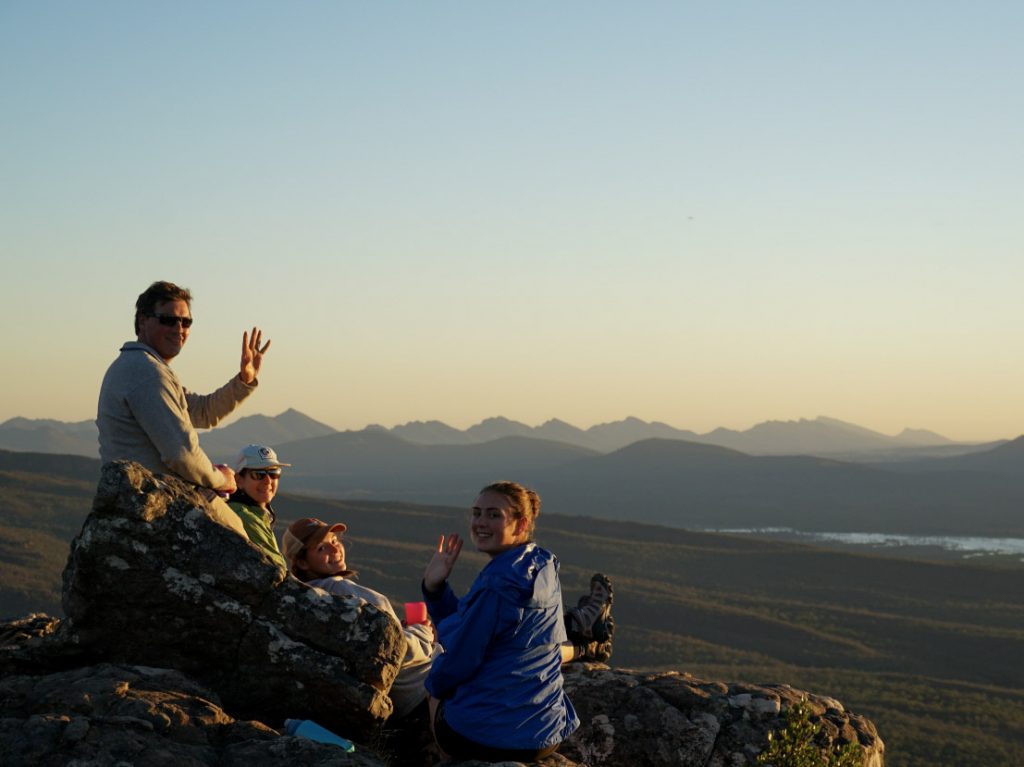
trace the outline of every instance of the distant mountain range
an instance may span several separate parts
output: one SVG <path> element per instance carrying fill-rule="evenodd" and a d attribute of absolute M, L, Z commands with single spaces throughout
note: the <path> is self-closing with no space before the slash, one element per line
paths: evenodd
<path fill-rule="evenodd" d="M 458 430 L 438 421 L 415 421 L 386 430 L 408 441 L 423 444 L 474 444 L 509 436 L 531 437 L 566 443 L 608 453 L 642 440 L 654 438 L 679 440 L 727 447 L 756 455 L 856 453 L 867 451 L 907 448 L 928 449 L 953 446 L 957 443 L 931 431 L 906 429 L 898 435 L 890 436 L 835 419 L 822 416 L 812 420 L 762 422 L 743 432 L 720 428 L 704 434 L 679 429 L 660 422 L 648 422 L 632 417 L 619 421 L 596 425 L 584 430 L 555 418 L 535 427 L 501 417 L 490 418 L 463 431 Z"/>
<path fill-rule="evenodd" d="M 94 421 L 66 422 L 49 419 L 31 419 L 15 417 L 0 424 L 0 449 L 34 452 L 78 455 L 92 457 L 98 456 L 97 431 Z"/>
<path fill-rule="evenodd" d="M 989 449 L 1001 443 L 973 445 L 954 442 L 931 431 L 906 429 L 898 435 L 891 436 L 824 416 L 811 420 L 762 422 L 743 432 L 721 428 L 703 435 L 657 422 L 648 422 L 632 417 L 619 421 L 596 425 L 584 430 L 555 418 L 535 427 L 501 417 L 489 418 L 463 431 L 438 421 L 414 421 L 388 429 L 374 424 L 357 433 L 385 433 L 416 445 L 451 446 L 477 445 L 509 437 L 549 441 L 606 454 L 647 439 L 666 439 L 726 447 L 752 455 L 818 455 L 860 461 L 892 461 L 955 455 Z M 342 433 L 291 408 L 275 417 L 260 415 L 246 416 L 226 426 L 200 433 L 203 448 L 217 461 L 229 462 L 241 447 L 254 441 L 276 447 L 290 442 Z M 13 418 L 0 425 L 0 449 L 93 456 L 98 456 L 95 424 L 91 421 L 69 423 L 48 419 Z"/>
<path fill-rule="evenodd" d="M 289 409 L 274 417 L 256 415 L 244 417 L 227 426 L 201 432 L 200 439 L 205 450 L 216 460 L 230 464 L 235 456 L 243 446 L 254 443 L 269 445 L 273 447 L 293 441 L 318 437 L 330 434 L 337 433 L 336 429 L 321 423 L 293 409 Z"/>
<path fill-rule="evenodd" d="M 555 420 L 535 428 L 503 418 L 491 418 L 463 432 L 437 422 L 416 422 L 393 428 L 371 427 L 358 431 L 337 431 L 292 409 L 274 417 L 250 416 L 200 436 L 212 459 L 231 463 L 238 448 L 253 441 L 271 444 L 290 468 L 282 489 L 333 498 L 383 500 L 465 506 L 484 483 L 503 478 L 529 483 L 540 491 L 548 508 L 561 513 L 690 528 L 787 527 L 807 531 L 844 531 L 961 535 L 1024 536 L 1024 439 L 987 445 L 959 446 L 929 432 L 905 432 L 893 438 L 830 418 L 761 424 L 743 433 L 720 429 L 702 436 L 631 418 L 582 430 Z M 86 442 L 87 425 L 16 419 L 0 425 L 0 448 L 31 445 L 35 453 L 50 453 Z M 749 446 L 749 451 L 698 441 L 711 438 Z M 841 449 L 861 461 L 837 460 Z"/>
<path fill-rule="evenodd" d="M 276 416 L 256 415 L 241 418 L 227 426 L 200 432 L 201 443 L 210 456 L 218 462 L 229 462 L 243 446 L 253 443 L 267 444 L 273 446 L 297 440 L 337 433 L 336 429 L 316 421 L 294 409 L 289 409 Z M 65 422 L 49 419 L 29 419 L 17 417 L 0 424 L 0 449 L 34 452 L 64 454 L 98 457 L 98 440 L 95 421 Z"/>

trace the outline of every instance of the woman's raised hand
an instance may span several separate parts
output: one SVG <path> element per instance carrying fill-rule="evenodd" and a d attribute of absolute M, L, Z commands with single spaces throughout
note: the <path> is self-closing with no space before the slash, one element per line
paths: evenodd
<path fill-rule="evenodd" d="M 463 546 L 463 539 L 456 533 L 451 533 L 447 538 L 443 535 L 439 537 L 437 548 L 426 568 L 423 579 L 427 591 L 432 592 L 440 591 L 448 578 L 458 558 Z"/>

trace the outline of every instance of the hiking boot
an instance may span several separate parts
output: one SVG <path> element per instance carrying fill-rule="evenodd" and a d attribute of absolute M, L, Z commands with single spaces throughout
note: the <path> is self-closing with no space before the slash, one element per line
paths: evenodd
<path fill-rule="evenodd" d="M 585 644 L 592 640 L 601 643 L 609 641 L 614 630 L 614 622 L 611 618 L 611 607 L 613 600 L 613 592 L 610 579 L 602 573 L 595 573 L 590 580 L 590 593 L 580 597 L 576 606 L 567 612 L 565 621 L 569 637 L 574 643 Z"/>
<path fill-rule="evenodd" d="M 610 638 L 603 641 L 590 641 L 575 646 L 574 662 L 597 662 L 606 663 L 610 658 L 612 654 L 612 641 Z M 610 626 L 609 634 L 614 632 L 614 621 L 609 615 L 608 622 Z"/>
<path fill-rule="evenodd" d="M 611 658 L 612 652 L 612 642 L 610 639 L 603 642 L 592 642 L 587 647 L 585 655 L 585 660 L 595 662 L 605 663 Z"/>

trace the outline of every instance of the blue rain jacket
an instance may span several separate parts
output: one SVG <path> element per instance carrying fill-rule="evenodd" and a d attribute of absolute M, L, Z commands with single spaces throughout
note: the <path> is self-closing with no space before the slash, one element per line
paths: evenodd
<path fill-rule="evenodd" d="M 579 727 L 579 719 L 563 689 L 560 644 L 566 640 L 557 558 L 532 542 L 499 554 L 484 567 L 465 596 L 458 600 L 447 582 L 443 591 L 432 596 L 424 590 L 424 597 L 445 653 L 436 657 L 425 685 L 431 695 L 445 701 L 445 717 L 449 725 L 462 736 L 487 746 L 510 749 L 541 749 L 561 742 Z"/>

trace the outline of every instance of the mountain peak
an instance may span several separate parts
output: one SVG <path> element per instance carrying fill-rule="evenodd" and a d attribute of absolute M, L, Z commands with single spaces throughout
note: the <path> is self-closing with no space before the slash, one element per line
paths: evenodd
<path fill-rule="evenodd" d="M 925 429 L 919 429 L 905 428 L 895 437 L 899 441 L 905 443 L 922 446 L 951 444 L 953 441 L 933 431 Z"/>
<path fill-rule="evenodd" d="M 551 418 L 543 423 L 540 428 L 552 426 L 578 428 L 567 422 L 557 418 Z"/>
<path fill-rule="evenodd" d="M 484 441 L 492 438 L 512 435 L 521 436 L 528 436 L 533 432 L 532 428 L 520 422 L 511 420 L 502 416 L 494 416 L 486 419 L 466 430 L 466 434 L 475 440 Z"/>
<path fill-rule="evenodd" d="M 499 416 L 488 417 L 481 421 L 477 426 L 489 426 L 500 425 L 505 426 L 509 425 L 526 426 L 526 425 L 499 415 Z"/>

